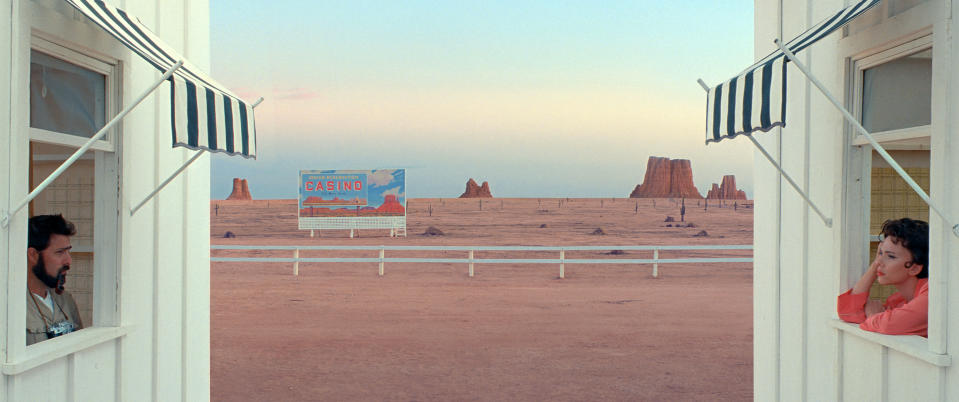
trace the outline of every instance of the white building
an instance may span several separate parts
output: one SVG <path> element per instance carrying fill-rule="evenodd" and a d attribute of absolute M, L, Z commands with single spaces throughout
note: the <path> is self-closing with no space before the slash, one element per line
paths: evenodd
<path fill-rule="evenodd" d="M 210 396 L 209 157 L 173 145 L 253 156 L 255 144 L 252 109 L 199 71 L 209 71 L 209 6 L 207 1 L 163 0 L 33 0 L 0 0 L 0 133 L 0 274 L 5 288 L 0 293 L 0 372 L 0 401 L 75 400 L 83 401 L 136 400 L 207 400 Z M 86 329 L 28 346 L 25 342 L 27 217 L 47 213 L 61 213 L 77 225 L 79 234 L 73 237 L 73 262 L 67 285 L 80 306 Z M 89 142 L 89 148 L 47 186 L 41 182 Z M 169 50 L 173 48 L 189 60 L 175 71 L 172 80 L 161 81 L 162 73 L 182 57 Z M 145 100 L 112 127 L 106 123 L 146 93 Z M 149 195 L 170 177 L 176 177 L 152 199 Z M 180 176 L 174 176 L 180 166 L 195 160 Z M 103 137 L 93 140 L 93 133 L 106 126 Z M 102 20 L 102 27 L 84 12 Z"/>
<path fill-rule="evenodd" d="M 959 273 L 959 233 L 953 233 L 959 214 L 959 66 L 959 40 L 954 39 L 959 0 L 885 0 L 871 6 L 870 0 L 755 0 L 755 54 L 760 57 L 778 49 L 776 37 L 786 42 L 846 7 L 873 6 L 839 29 L 796 53 L 797 58 L 834 98 L 858 121 L 931 198 L 927 205 L 860 132 L 794 62 L 786 63 L 785 125 L 752 135 L 797 186 L 799 191 L 758 151 L 755 164 L 754 375 L 755 400 L 848 400 L 852 401 L 959 400 L 959 369 L 953 356 L 959 349 L 959 296 Z M 879 225 L 886 219 L 908 216 L 930 221 L 930 276 L 929 337 L 889 336 L 865 331 L 837 319 L 836 297 L 854 284 L 869 265 Z M 729 121 L 725 103 L 716 129 L 724 137 L 742 130 L 742 120 Z M 717 129 L 727 122 L 735 128 L 732 133 Z M 776 76 L 771 97 L 777 97 Z M 886 290 L 873 289 L 878 296 Z"/>

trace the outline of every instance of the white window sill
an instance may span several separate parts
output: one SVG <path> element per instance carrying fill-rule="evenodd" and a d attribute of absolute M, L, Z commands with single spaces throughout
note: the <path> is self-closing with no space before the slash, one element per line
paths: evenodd
<path fill-rule="evenodd" d="M 124 326 L 120 327 L 97 327 L 84 329 L 77 332 L 41 342 L 29 346 L 22 359 L 2 364 L 2 374 L 7 375 L 17 375 L 52 361 L 69 355 L 124 336 L 133 330 L 133 326 Z"/>
<path fill-rule="evenodd" d="M 857 324 L 848 323 L 837 319 L 830 319 L 829 324 L 833 327 L 846 333 L 862 338 L 916 358 L 939 367 L 947 367 L 951 366 L 952 360 L 951 355 L 933 353 L 928 350 L 928 343 L 927 339 L 919 336 L 911 335 L 886 335 L 874 332 L 866 331 L 859 328 Z"/>

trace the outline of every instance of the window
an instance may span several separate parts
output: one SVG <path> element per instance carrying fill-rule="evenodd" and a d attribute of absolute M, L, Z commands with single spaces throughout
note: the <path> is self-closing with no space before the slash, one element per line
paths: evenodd
<path fill-rule="evenodd" d="M 869 231 L 870 235 L 869 256 L 875 256 L 879 241 L 877 234 L 886 220 L 908 217 L 929 222 L 929 207 L 905 182 L 884 159 L 879 156 L 877 152 L 873 151 L 870 172 L 870 210 Z M 890 154 L 917 183 L 924 191 L 929 192 L 929 150 L 917 150 L 915 151 L 889 151 Z M 876 282 L 870 292 L 870 298 L 884 300 L 890 295 L 898 291 L 894 285 L 880 285 Z"/>
<path fill-rule="evenodd" d="M 932 60 L 931 37 L 927 36 L 853 61 L 854 103 L 862 124 L 917 183 L 928 194 L 930 186 L 930 148 L 932 101 Z M 878 234 L 884 221 L 905 217 L 929 221 L 929 208 L 888 163 L 874 150 L 865 137 L 857 133 L 852 139 L 847 180 L 847 231 L 851 233 L 844 248 L 850 256 L 846 260 L 845 289 L 851 287 L 868 267 L 874 256 L 879 242 Z M 897 290 L 894 286 L 881 286 L 875 283 L 870 293 L 871 298 L 883 300 Z"/>
<path fill-rule="evenodd" d="M 30 136 L 33 141 L 76 147 L 80 147 L 100 129 L 110 117 L 114 116 L 118 109 L 118 68 L 115 60 L 103 60 L 104 56 L 93 57 L 73 50 L 66 46 L 35 36 L 32 42 L 33 46 L 30 55 Z M 115 133 L 110 133 L 95 143 L 91 149 L 113 152 L 116 139 Z"/>
<path fill-rule="evenodd" d="M 66 288 L 73 296 L 78 306 L 82 322 L 89 326 L 94 321 L 92 316 L 93 302 L 94 227 L 96 179 L 94 174 L 95 162 L 93 152 L 87 152 L 33 200 L 30 206 L 30 216 L 54 214 L 61 214 L 76 226 L 77 234 L 71 237 L 71 253 L 72 259 L 71 268 L 68 274 Z M 76 149 L 41 143 L 31 143 L 30 167 L 31 171 L 31 189 L 36 187 L 68 158 Z"/>
<path fill-rule="evenodd" d="M 864 127 L 887 149 L 901 149 L 908 150 L 921 149 L 928 150 L 931 131 L 932 89 L 932 59 L 931 38 L 925 37 L 901 46 L 855 61 L 856 110 Z M 852 140 L 852 145 L 867 145 L 868 141 L 862 135 L 858 135 Z"/>
<path fill-rule="evenodd" d="M 38 129 L 90 138 L 105 124 L 105 106 L 106 78 L 103 74 L 80 67 L 33 49 L 31 53 L 30 86 L 30 126 Z"/>
<path fill-rule="evenodd" d="M 116 305 L 118 250 L 118 209 L 119 157 L 116 144 L 118 135 L 110 133 L 98 141 L 73 164 L 40 193 L 29 205 L 29 215 L 61 214 L 76 226 L 77 234 L 71 238 L 72 261 L 65 288 L 74 296 L 84 327 L 115 326 L 119 322 Z M 81 53 L 55 41 L 34 36 L 30 56 L 30 137 L 29 180 L 31 192 L 106 124 L 107 119 L 116 114 L 119 95 L 117 62 Z"/>
<path fill-rule="evenodd" d="M 861 60 L 857 64 L 857 76 L 861 89 L 861 120 L 863 125 L 920 186 L 924 191 L 929 192 L 929 141 L 931 130 L 932 76 L 932 52 L 931 48 L 917 49 L 910 46 Z M 872 149 L 869 159 L 869 219 L 868 223 L 870 239 L 867 257 L 874 256 L 879 242 L 877 234 L 886 220 L 906 217 L 929 221 L 928 207 L 921 199 L 878 153 Z M 882 286 L 875 283 L 870 294 L 871 298 L 883 300 L 897 290 L 892 285 Z"/>
<path fill-rule="evenodd" d="M 862 116 L 861 120 L 864 127 L 871 133 L 877 134 L 918 127 L 926 127 L 930 125 L 931 118 L 932 64 L 932 49 L 926 49 L 915 53 L 877 65 L 862 70 Z"/>

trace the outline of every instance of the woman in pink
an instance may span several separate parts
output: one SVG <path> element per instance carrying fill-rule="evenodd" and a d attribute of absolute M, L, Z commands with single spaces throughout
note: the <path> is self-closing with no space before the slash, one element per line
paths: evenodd
<path fill-rule="evenodd" d="M 928 317 L 928 224 L 923 221 L 903 218 L 884 222 L 882 229 L 882 240 L 879 244 L 875 260 L 853 288 L 840 295 L 838 299 L 838 315 L 845 322 L 859 323 L 864 330 L 893 335 L 916 335 L 927 337 Z M 896 286 L 898 291 L 887 298 L 885 303 L 868 299 L 870 287 L 878 278 L 879 284 Z"/>

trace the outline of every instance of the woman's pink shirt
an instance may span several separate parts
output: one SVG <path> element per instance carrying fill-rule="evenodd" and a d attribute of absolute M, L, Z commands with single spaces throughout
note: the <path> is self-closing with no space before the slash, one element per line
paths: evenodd
<path fill-rule="evenodd" d="M 869 331 L 892 335 L 916 335 L 927 337 L 928 323 L 928 278 L 918 279 L 913 299 L 907 302 L 903 296 L 898 292 L 889 296 L 883 305 L 884 310 L 867 318 L 864 311 L 869 293 L 853 294 L 851 289 L 839 296 L 837 308 L 840 319 L 847 322 L 860 323 L 860 328 Z"/>

